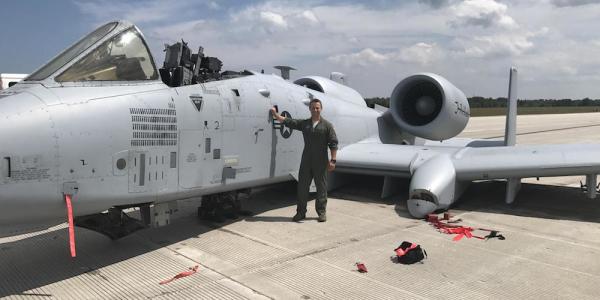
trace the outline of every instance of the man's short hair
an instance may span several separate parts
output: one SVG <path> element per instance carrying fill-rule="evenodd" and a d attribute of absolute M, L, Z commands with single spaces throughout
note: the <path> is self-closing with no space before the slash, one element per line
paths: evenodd
<path fill-rule="evenodd" d="M 322 109 L 323 107 L 321 100 L 317 99 L 318 98 L 313 98 L 309 103 L 309 107 L 314 103 L 319 103 L 321 107 Z"/>

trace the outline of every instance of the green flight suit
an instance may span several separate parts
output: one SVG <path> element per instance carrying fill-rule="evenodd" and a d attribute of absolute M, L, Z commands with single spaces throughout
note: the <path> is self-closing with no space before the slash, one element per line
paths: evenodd
<path fill-rule="evenodd" d="M 327 148 L 333 149 L 337 149 L 338 140 L 332 124 L 322 117 L 314 129 L 311 118 L 302 120 L 287 118 L 284 120 L 283 124 L 288 127 L 302 132 L 304 140 L 304 145 L 299 172 L 299 179 L 297 191 L 298 195 L 297 213 L 305 214 L 309 193 L 310 183 L 314 179 L 317 191 L 315 207 L 318 214 L 325 214 L 327 201 L 327 175 L 328 157 Z"/>

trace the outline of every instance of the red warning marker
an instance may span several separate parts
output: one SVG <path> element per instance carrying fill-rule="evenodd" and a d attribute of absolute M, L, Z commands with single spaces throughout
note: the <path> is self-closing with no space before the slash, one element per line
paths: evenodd
<path fill-rule="evenodd" d="M 68 221 L 69 227 L 68 226 L 70 251 L 71 257 L 76 257 L 76 251 L 75 240 L 74 229 L 73 212 L 71 200 L 71 195 L 66 194 L 65 196 L 65 200 L 67 208 Z"/>
<path fill-rule="evenodd" d="M 357 271 L 361 273 L 367 273 L 368 271 L 364 263 L 358 262 L 356 263 L 357 269 Z"/>

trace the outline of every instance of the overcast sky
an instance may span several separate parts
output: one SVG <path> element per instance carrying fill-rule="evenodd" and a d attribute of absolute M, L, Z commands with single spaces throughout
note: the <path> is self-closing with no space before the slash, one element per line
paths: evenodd
<path fill-rule="evenodd" d="M 247 69 L 277 72 L 270 67 L 283 64 L 296 67 L 293 78 L 309 75 L 328 76 L 333 70 L 347 74 L 349 85 L 357 89 L 364 97 L 389 96 L 395 84 L 408 75 L 418 72 L 434 72 L 446 77 L 469 96 L 506 97 L 509 67 L 516 66 L 519 71 L 519 98 L 600 98 L 600 0 L 490 0 L 320 1 L 316 0 L 294 1 L 233 1 L 227 0 L 125 1 L 74 0 L 70 1 L 1 1 L 0 20 L 2 31 L 0 46 L 0 73 L 29 73 L 97 26 L 111 20 L 126 19 L 136 24 L 143 32 L 158 63 L 162 65 L 164 44 L 184 39 L 193 50 L 202 45 L 207 55 L 220 57 L 225 69 L 238 70 Z"/>

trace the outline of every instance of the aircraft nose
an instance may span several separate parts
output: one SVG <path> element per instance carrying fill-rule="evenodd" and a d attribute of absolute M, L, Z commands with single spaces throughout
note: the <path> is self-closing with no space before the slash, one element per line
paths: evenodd
<path fill-rule="evenodd" d="M 36 95 L 26 92 L 22 92 L 10 95 L 4 94 L 0 101 L 0 165 L 0 224 L 16 224 L 44 219 L 54 208 L 49 206 L 56 204 L 51 201 L 56 197 L 57 193 L 56 175 L 57 171 L 57 152 L 55 134 L 52 121 L 46 105 Z"/>

